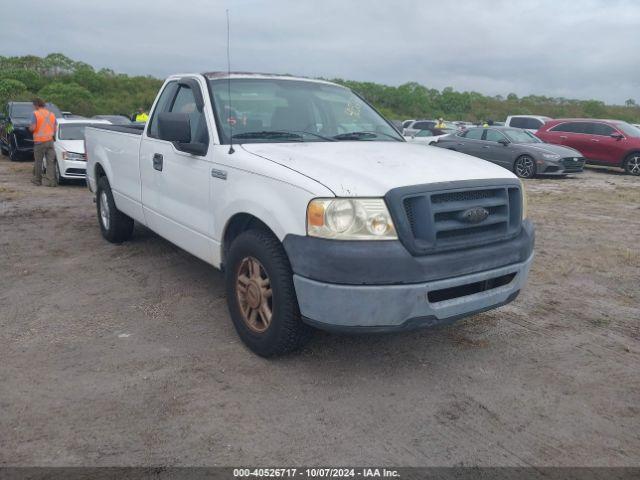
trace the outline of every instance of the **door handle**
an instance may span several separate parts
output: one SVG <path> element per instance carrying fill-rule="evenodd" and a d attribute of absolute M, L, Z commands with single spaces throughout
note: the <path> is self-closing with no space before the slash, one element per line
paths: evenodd
<path fill-rule="evenodd" d="M 211 171 L 211 176 L 215 178 L 220 178 L 218 179 L 226 180 L 227 178 L 227 172 L 223 170 L 220 170 L 212 168 Z"/>
<path fill-rule="evenodd" d="M 567 136 L 561 136 L 558 138 L 563 139 L 567 139 Z"/>
<path fill-rule="evenodd" d="M 163 169 L 163 155 L 156 152 L 153 156 L 153 167 L 155 170 L 162 171 Z"/>
<path fill-rule="evenodd" d="M 465 144 L 461 142 L 458 142 L 457 145 L 462 146 Z"/>
<path fill-rule="evenodd" d="M 591 141 L 594 142 L 599 142 L 599 140 L 597 139 L 593 139 L 592 137 Z"/>
<path fill-rule="evenodd" d="M 486 145 L 482 147 L 486 149 L 490 148 L 490 146 Z"/>

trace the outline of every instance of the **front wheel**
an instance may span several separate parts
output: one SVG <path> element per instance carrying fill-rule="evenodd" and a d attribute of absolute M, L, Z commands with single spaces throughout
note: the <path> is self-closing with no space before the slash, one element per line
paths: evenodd
<path fill-rule="evenodd" d="M 515 160 L 514 167 L 514 172 L 518 177 L 523 178 L 533 178 L 536 174 L 536 166 L 535 162 L 533 158 L 527 155 L 522 155 Z"/>
<path fill-rule="evenodd" d="M 63 184 L 65 180 L 64 177 L 62 177 L 57 159 L 55 162 L 54 168 L 55 176 L 57 180 L 58 185 L 62 185 Z"/>
<path fill-rule="evenodd" d="M 104 176 L 99 179 L 97 187 L 97 215 L 103 237 L 108 241 L 112 243 L 121 243 L 131 238 L 134 227 L 134 220 L 129 217 L 117 209 L 109 183 L 106 177 Z"/>
<path fill-rule="evenodd" d="M 13 140 L 9 139 L 8 154 L 10 160 L 14 162 L 19 160 L 19 152 L 17 148 L 17 145 L 14 138 Z"/>
<path fill-rule="evenodd" d="M 624 167 L 627 174 L 638 176 L 640 175 L 640 153 L 636 152 L 629 155 L 625 161 Z"/>
<path fill-rule="evenodd" d="M 287 255 L 278 239 L 269 231 L 256 229 L 243 232 L 232 243 L 225 264 L 225 280 L 228 306 L 232 320 L 238 334 L 247 347 L 260 356 L 267 357 L 282 355 L 300 348 L 311 338 L 312 328 L 302 322 L 293 282 L 293 275 Z"/>

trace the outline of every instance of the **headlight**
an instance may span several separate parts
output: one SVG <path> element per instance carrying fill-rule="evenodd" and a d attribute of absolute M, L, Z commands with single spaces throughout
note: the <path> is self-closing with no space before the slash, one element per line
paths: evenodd
<path fill-rule="evenodd" d="M 85 155 L 83 154 L 65 151 L 64 152 L 63 150 L 62 155 L 63 160 L 76 161 L 85 161 L 86 159 Z"/>
<path fill-rule="evenodd" d="M 316 237 L 347 240 L 384 240 L 397 239 L 396 231 L 384 200 L 380 198 L 361 198 L 357 199 L 345 198 L 323 199 L 312 199 L 307 208 L 307 235 Z"/>
<path fill-rule="evenodd" d="M 528 215 L 528 204 L 527 195 L 524 184 L 521 179 L 520 181 L 522 196 L 522 219 L 524 220 Z"/>
<path fill-rule="evenodd" d="M 550 160 L 558 160 L 562 157 L 560 155 L 549 153 L 543 153 L 542 155 L 545 159 Z"/>

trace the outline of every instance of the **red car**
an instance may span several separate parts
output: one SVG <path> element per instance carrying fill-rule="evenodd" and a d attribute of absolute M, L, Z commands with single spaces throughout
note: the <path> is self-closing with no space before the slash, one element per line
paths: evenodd
<path fill-rule="evenodd" d="M 628 174 L 640 175 L 640 129 L 623 121 L 591 119 L 555 119 L 547 122 L 536 132 L 536 136 L 548 143 L 567 146 L 578 150 L 586 159 L 587 163 L 599 165 L 619 167 L 624 168 Z"/>

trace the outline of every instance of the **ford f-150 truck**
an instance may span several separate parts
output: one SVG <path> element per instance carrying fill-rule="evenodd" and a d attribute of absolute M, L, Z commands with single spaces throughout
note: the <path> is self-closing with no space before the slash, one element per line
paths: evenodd
<path fill-rule="evenodd" d="M 504 168 L 460 153 L 408 143 L 375 109 L 350 89 L 325 81 L 274 75 L 213 73 L 176 75 L 167 79 L 154 103 L 148 123 L 140 126 L 91 126 L 86 129 L 87 175 L 89 188 L 96 194 L 97 215 L 102 234 L 109 242 L 122 242 L 131 237 L 135 220 L 199 258 L 224 271 L 230 316 L 240 337 L 251 350 L 264 357 L 282 354 L 302 346 L 315 328 L 343 331 L 393 331 L 440 324 L 512 302 L 525 284 L 533 256 L 534 229 L 526 214 L 526 197 L 521 181 Z"/>

